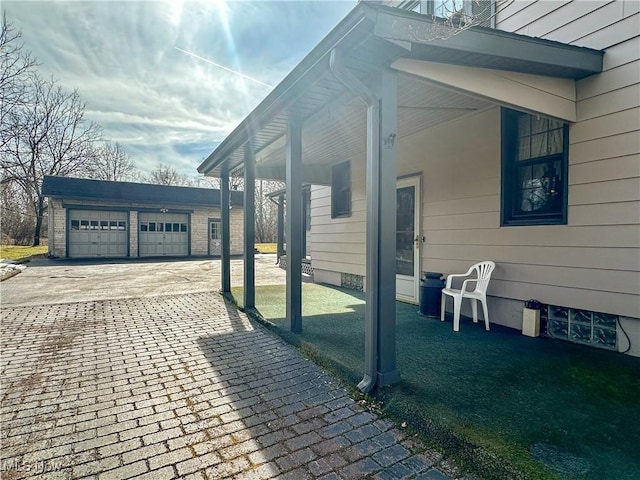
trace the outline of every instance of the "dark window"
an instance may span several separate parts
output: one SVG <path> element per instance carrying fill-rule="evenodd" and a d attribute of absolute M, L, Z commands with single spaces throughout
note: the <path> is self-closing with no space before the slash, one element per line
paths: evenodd
<path fill-rule="evenodd" d="M 158 232 L 163 232 L 164 230 L 164 223 L 160 222 L 158 222 L 156 227 Z"/>
<path fill-rule="evenodd" d="M 311 230 L 311 197 L 310 190 L 311 189 L 307 188 L 302 191 L 303 197 L 303 204 L 305 219 L 305 226 L 306 230 Z"/>
<path fill-rule="evenodd" d="M 172 224 L 170 223 L 166 223 L 165 226 L 165 232 L 171 232 L 172 230 Z"/>
<path fill-rule="evenodd" d="M 109 228 L 109 222 L 105 220 L 101 220 L 103 221 L 100 221 L 101 229 L 104 230 L 108 230 Z"/>
<path fill-rule="evenodd" d="M 149 222 L 148 227 L 148 231 L 151 232 L 155 232 L 156 230 L 156 223 L 154 222 Z"/>
<path fill-rule="evenodd" d="M 567 214 L 568 125 L 560 121 L 507 109 L 503 109 L 502 114 L 502 225 L 567 224 Z"/>
<path fill-rule="evenodd" d="M 173 223 L 173 232 L 179 232 L 180 226 L 180 224 L 178 223 Z"/>
<path fill-rule="evenodd" d="M 122 230 L 122 231 L 126 230 L 126 222 L 124 221 L 119 221 L 118 224 L 118 230 Z"/>
<path fill-rule="evenodd" d="M 71 223 L 71 229 L 74 230 L 79 230 L 79 220 L 72 220 Z"/>
<path fill-rule="evenodd" d="M 91 230 L 98 230 L 99 228 L 99 222 L 96 220 L 91 220 Z"/>
<path fill-rule="evenodd" d="M 118 222 L 116 221 L 110 221 L 109 226 L 110 230 L 117 230 L 118 228 Z"/>
<path fill-rule="evenodd" d="M 185 223 L 181 223 L 180 226 L 180 231 L 183 232 L 187 232 L 187 224 Z"/>
<path fill-rule="evenodd" d="M 148 231 L 148 225 L 146 223 L 142 223 L 141 225 L 140 223 L 140 231 L 144 232 Z"/>
<path fill-rule="evenodd" d="M 351 192 L 350 169 L 350 162 L 347 161 L 333 166 L 332 169 L 332 183 L 331 198 L 332 218 L 347 216 L 351 215 Z"/>

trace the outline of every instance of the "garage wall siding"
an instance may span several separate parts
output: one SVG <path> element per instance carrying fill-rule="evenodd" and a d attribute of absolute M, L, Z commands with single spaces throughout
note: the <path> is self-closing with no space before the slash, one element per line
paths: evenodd
<path fill-rule="evenodd" d="M 129 235 L 130 257 L 137 257 L 139 252 L 138 237 L 138 211 L 129 211 L 129 219 L 130 223 L 129 228 Z"/>
<path fill-rule="evenodd" d="M 62 201 L 58 199 L 50 199 L 49 202 L 50 207 L 49 216 L 49 226 L 53 233 L 50 233 L 49 242 L 49 255 L 59 257 L 66 257 L 66 210 L 62 205 Z"/>
<path fill-rule="evenodd" d="M 208 224 L 210 218 L 219 220 L 221 216 L 219 208 L 204 210 L 195 210 L 191 216 L 191 255 L 208 255 L 208 243 L 209 239 Z M 231 240 L 230 251 L 232 255 L 242 254 L 243 250 L 243 209 L 237 208 L 232 208 L 230 212 L 230 232 Z"/>
<path fill-rule="evenodd" d="M 49 215 L 50 219 L 49 234 L 49 255 L 62 258 L 66 257 L 67 212 L 68 208 L 90 209 L 97 206 L 95 202 L 79 201 L 64 201 L 65 208 L 61 199 L 49 199 Z M 208 256 L 208 218 L 220 218 L 220 208 L 200 209 L 195 208 L 190 216 L 191 230 L 191 256 Z M 129 257 L 137 257 L 139 252 L 138 237 L 138 209 L 144 210 L 149 209 L 150 205 L 134 204 L 125 204 L 114 202 L 104 202 L 99 205 L 100 208 L 129 209 Z M 243 254 L 243 208 L 232 208 L 230 213 L 231 239 L 231 255 Z M 166 208 L 178 210 L 191 210 L 189 207 L 180 206 L 162 205 Z"/>

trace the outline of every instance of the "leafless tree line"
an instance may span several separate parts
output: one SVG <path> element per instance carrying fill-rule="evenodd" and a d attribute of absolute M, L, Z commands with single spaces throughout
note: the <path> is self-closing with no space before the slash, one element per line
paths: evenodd
<path fill-rule="evenodd" d="M 193 178 L 178 172 L 175 168 L 162 164 L 146 175 L 137 170 L 133 161 L 119 144 L 104 139 L 100 125 L 85 119 L 85 105 L 76 89 L 67 92 L 55 79 L 44 79 L 38 72 L 36 59 L 24 47 L 20 33 L 3 15 L 0 36 L 0 227 L 2 240 L 17 243 L 39 245 L 46 208 L 46 200 L 42 193 L 42 182 L 46 175 L 72 176 L 114 181 L 128 181 L 213 188 L 217 185 L 209 179 Z"/>

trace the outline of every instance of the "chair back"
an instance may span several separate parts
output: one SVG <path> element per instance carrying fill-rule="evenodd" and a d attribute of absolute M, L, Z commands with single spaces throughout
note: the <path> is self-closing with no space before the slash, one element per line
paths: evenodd
<path fill-rule="evenodd" d="M 483 261 L 485 262 L 480 262 L 472 266 L 471 268 L 476 271 L 477 277 L 478 278 L 475 290 L 479 292 L 486 293 L 492 272 L 495 267 L 495 263 L 492 261 Z"/>

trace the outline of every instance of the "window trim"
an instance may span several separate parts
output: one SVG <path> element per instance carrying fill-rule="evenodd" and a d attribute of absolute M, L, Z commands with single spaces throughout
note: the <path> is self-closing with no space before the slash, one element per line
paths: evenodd
<path fill-rule="evenodd" d="M 352 212 L 351 177 L 350 160 L 332 165 L 331 170 L 332 179 L 331 186 L 331 219 L 350 217 Z M 346 177 L 346 182 L 344 187 L 339 190 L 336 187 L 336 178 L 344 179 L 342 178 Z M 338 193 L 346 193 L 346 205 L 338 205 Z M 339 206 L 344 208 L 338 208 Z"/>
<path fill-rule="evenodd" d="M 517 137 L 516 119 L 518 115 L 527 113 L 501 107 L 501 128 L 500 132 L 501 154 L 501 226 L 553 225 L 566 225 L 568 218 L 568 166 L 569 144 L 569 125 L 564 121 L 563 126 L 563 153 L 550 155 L 533 163 L 541 163 L 545 161 L 560 160 L 561 187 L 560 212 L 553 214 L 546 214 L 514 215 L 515 190 L 514 183 L 516 166 L 515 155 L 515 145 Z"/>

